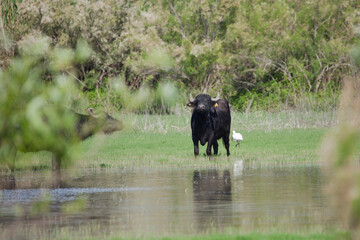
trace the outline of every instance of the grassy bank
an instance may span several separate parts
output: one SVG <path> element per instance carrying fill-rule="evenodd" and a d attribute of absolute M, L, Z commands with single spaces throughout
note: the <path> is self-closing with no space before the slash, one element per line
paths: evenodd
<path fill-rule="evenodd" d="M 165 116 L 155 115 L 128 115 L 121 117 L 129 127 L 126 130 L 109 135 L 99 134 L 79 144 L 79 153 L 76 157 L 75 166 L 80 167 L 134 167 L 141 166 L 198 167 L 210 167 L 231 166 L 234 160 L 257 161 L 262 163 L 279 162 L 301 162 L 308 161 L 313 162 L 318 160 L 318 149 L 324 135 L 333 121 L 333 113 L 297 113 L 293 112 L 269 113 L 259 112 L 250 114 L 233 113 L 233 119 L 232 128 L 242 133 L 244 140 L 237 148 L 233 142 L 230 146 L 231 157 L 227 157 L 225 149 L 221 141 L 219 141 L 219 156 L 209 158 L 205 156 L 206 146 L 200 146 L 200 156 L 195 158 L 193 154 L 193 146 L 191 138 L 190 121 L 190 114 L 169 115 Z M 51 154 L 46 152 L 18 154 L 15 166 L 19 169 L 29 168 L 38 169 L 49 169 Z"/>
<path fill-rule="evenodd" d="M 233 235 L 217 234 L 205 236 L 196 236 L 188 237 L 190 236 L 182 237 L 176 237 L 156 238 L 153 239 L 170 240 L 181 240 L 185 239 L 190 240 L 226 240 L 266 240 L 322 240 L 343 240 L 350 239 L 350 235 L 347 233 L 323 234 L 291 234 L 279 233 L 267 234 L 254 233 L 250 234 L 238 235 Z M 123 238 L 111 238 L 114 240 L 123 240 Z"/>
<path fill-rule="evenodd" d="M 108 166 L 117 165 L 127 165 L 134 166 L 147 164 L 151 166 L 156 165 L 187 166 L 195 167 L 200 166 L 207 166 L 215 164 L 225 165 L 239 159 L 270 162 L 317 161 L 317 150 L 325 131 L 324 129 L 284 129 L 268 132 L 258 130 L 243 132 L 244 141 L 236 148 L 234 143 L 231 144 L 231 156 L 227 158 L 225 149 L 221 144 L 219 147 L 219 156 L 208 158 L 205 154 L 206 146 L 200 147 L 200 157 L 195 158 L 193 154 L 193 146 L 190 133 L 159 133 L 129 132 L 116 134 L 110 137 L 98 136 L 82 144 L 84 155 L 79 163 L 84 166 L 89 164 L 95 166 L 101 164 Z"/>
<path fill-rule="evenodd" d="M 99 236 L 90 229 L 86 229 L 79 233 L 63 229 L 54 235 L 53 234 L 40 236 L 36 233 L 32 232 L 26 234 L 34 239 L 36 235 L 38 240 L 45 239 L 63 239 L 61 240 L 80 239 L 95 240 L 99 239 L 110 240 L 348 240 L 352 239 L 349 231 L 334 231 L 317 233 L 319 232 L 289 233 L 272 232 L 270 233 L 259 232 L 249 233 L 211 233 L 206 235 L 202 234 L 196 235 L 170 236 L 155 237 L 153 236 L 128 236 L 117 233 L 110 233 Z M 0 234 L 2 236 L 9 237 L 5 234 Z"/>

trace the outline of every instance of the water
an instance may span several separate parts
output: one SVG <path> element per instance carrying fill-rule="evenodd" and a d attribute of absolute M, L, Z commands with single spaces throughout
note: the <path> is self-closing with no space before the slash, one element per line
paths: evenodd
<path fill-rule="evenodd" d="M 46 238 L 57 236 L 62 232 L 77 233 L 81 236 L 97 234 L 103 235 L 119 233 L 123 236 L 147 236 L 195 234 L 233 230 L 243 232 L 275 230 L 284 231 L 296 231 L 326 230 L 334 221 L 330 214 L 327 199 L 323 191 L 324 177 L 320 167 L 316 165 L 278 165 L 262 166 L 258 164 L 249 164 L 240 160 L 235 162 L 233 168 L 226 170 L 214 170 L 155 169 L 86 170 L 76 172 L 63 172 L 60 180 L 46 171 L 16 173 L 15 177 L 3 176 L 0 179 L 0 230 L 5 237 L 31 239 L 36 235 Z"/>

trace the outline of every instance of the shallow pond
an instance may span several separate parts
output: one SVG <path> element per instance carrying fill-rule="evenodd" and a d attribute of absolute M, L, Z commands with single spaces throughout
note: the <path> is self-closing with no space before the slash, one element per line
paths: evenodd
<path fill-rule="evenodd" d="M 226 170 L 153 169 L 140 168 L 136 169 L 123 169 L 85 170 L 74 172 L 63 172 L 61 176 L 53 177 L 51 173 L 41 171 L 16 173 L 15 177 L 5 176 L 0 177 L 0 237 L 28 239 L 78 235 L 83 236 L 104 236 L 108 234 L 118 236 L 159 236 L 195 234 L 228 231 L 246 232 L 253 231 L 322 231 L 333 225 L 334 220 L 328 210 L 328 203 L 323 191 L 324 179 L 321 167 L 314 165 L 264 165 L 245 163 L 240 160 L 235 162 L 233 168 Z"/>

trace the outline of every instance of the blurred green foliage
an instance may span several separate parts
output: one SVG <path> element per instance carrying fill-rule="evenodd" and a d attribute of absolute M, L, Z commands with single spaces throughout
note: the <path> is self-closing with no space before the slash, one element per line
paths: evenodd
<path fill-rule="evenodd" d="M 73 214 L 84 210 L 86 206 L 87 202 L 87 199 L 81 195 L 74 200 L 63 204 L 61 210 L 63 212 L 67 214 Z"/>
<path fill-rule="evenodd" d="M 76 143 L 80 138 L 79 133 L 87 128 L 93 133 L 101 128 L 97 125 L 106 123 L 102 121 L 110 121 L 97 116 L 92 117 L 83 127 L 76 132 L 78 117 L 70 108 L 81 112 L 89 107 L 88 101 L 84 100 L 86 95 L 80 92 L 77 75 L 77 68 L 79 64 L 85 64 L 87 59 L 93 55 L 93 51 L 84 40 L 78 40 L 75 49 L 68 47 L 51 46 L 51 38 L 42 35 L 41 31 L 34 31 L 24 37 L 17 43 L 18 55 L 4 68 L 0 72 L 0 163 L 14 169 L 14 162 L 17 150 L 24 152 L 31 152 L 45 150 L 52 152 L 54 158 L 59 165 L 55 167 L 66 165 L 76 154 Z M 144 84 L 136 91 L 130 89 L 122 77 L 104 79 L 105 87 L 99 89 L 96 84 L 96 91 L 90 91 L 88 99 L 92 100 L 96 99 L 108 114 L 116 107 L 125 111 L 142 111 L 150 109 L 154 106 L 162 106 L 165 112 L 176 102 L 178 92 L 172 82 L 158 82 L 151 88 Z M 167 69 L 172 63 L 165 62 L 159 67 Z M 155 54 L 151 59 L 159 55 Z"/>
<path fill-rule="evenodd" d="M 47 193 L 42 196 L 40 201 L 38 201 L 34 202 L 31 206 L 31 212 L 30 212 L 32 216 L 38 216 L 45 215 L 49 212 L 50 208 L 51 200 L 51 196 Z"/>
<path fill-rule="evenodd" d="M 68 49 L 51 48 L 47 37 L 38 37 L 32 36 L 22 42 L 19 48 L 19 56 L 12 61 L 8 68 L 3 69 L 0 73 L 0 164 L 6 164 L 12 168 L 14 167 L 14 159 L 17 150 L 28 152 L 43 150 L 47 150 L 53 153 L 59 160 L 64 162 L 71 159 L 74 145 L 72 144 L 77 140 L 74 129 L 74 124 L 76 121 L 74 114 L 67 108 L 71 106 L 72 98 L 77 92 L 76 87 L 69 73 L 72 71 L 72 67 L 77 61 L 84 60 L 84 54 L 79 54 L 79 50 L 75 51 Z M 79 42 L 77 49 L 84 48 L 83 43 Z M 51 77 L 51 83 L 44 77 Z"/>
<path fill-rule="evenodd" d="M 216 0 L 182 1 L 138 0 L 134 1 L 116 0 L 93 1 L 89 0 L 40 0 L 19 1 L 15 8 L 8 4 L 2 4 L 15 13 L 11 15 L 16 28 L 8 27 L 16 47 L 27 34 L 43 34 L 49 37 L 51 46 L 74 48 L 79 38 L 84 39 L 93 50 L 91 61 L 79 63 L 76 67 L 76 73 L 84 91 L 95 92 L 108 92 L 109 83 L 108 79 L 119 77 L 132 91 L 145 87 L 152 89 L 157 87 L 158 82 L 171 80 L 182 92 L 206 93 L 215 94 L 219 91 L 229 98 L 233 106 L 240 110 L 259 109 L 277 110 L 283 108 L 308 106 L 314 109 L 328 109 L 336 106 L 343 80 L 353 71 L 349 52 L 352 46 L 360 41 L 356 36 L 360 23 L 358 10 L 360 6 L 358 1 L 323 0 L 319 1 L 283 0 L 268 1 L 254 0 L 237 1 L 229 0 Z M 121 106 L 117 102 L 117 97 L 108 102 L 117 108 Z M 159 105 L 154 101 L 153 109 Z"/>
<path fill-rule="evenodd" d="M 352 61 L 354 74 L 345 80 L 340 99 L 338 113 L 339 124 L 334 129 L 333 133 L 324 139 L 322 158 L 329 163 L 330 171 L 328 192 L 330 193 L 334 204 L 334 209 L 342 223 L 346 223 L 351 232 L 352 239 L 359 239 L 360 235 L 360 181 L 359 154 L 360 132 L 360 96 L 359 92 L 360 86 L 359 70 L 360 66 L 360 54 L 359 56 L 360 45 L 354 45 L 351 50 Z"/>

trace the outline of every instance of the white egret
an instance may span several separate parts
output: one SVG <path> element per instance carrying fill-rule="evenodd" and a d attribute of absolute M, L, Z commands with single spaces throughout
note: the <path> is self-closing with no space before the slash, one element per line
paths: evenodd
<path fill-rule="evenodd" d="M 232 138 L 232 140 L 237 142 L 238 143 L 234 146 L 238 146 L 239 145 L 242 140 L 243 142 L 243 138 L 241 134 L 239 133 L 235 133 L 237 132 L 233 131 Z"/>

